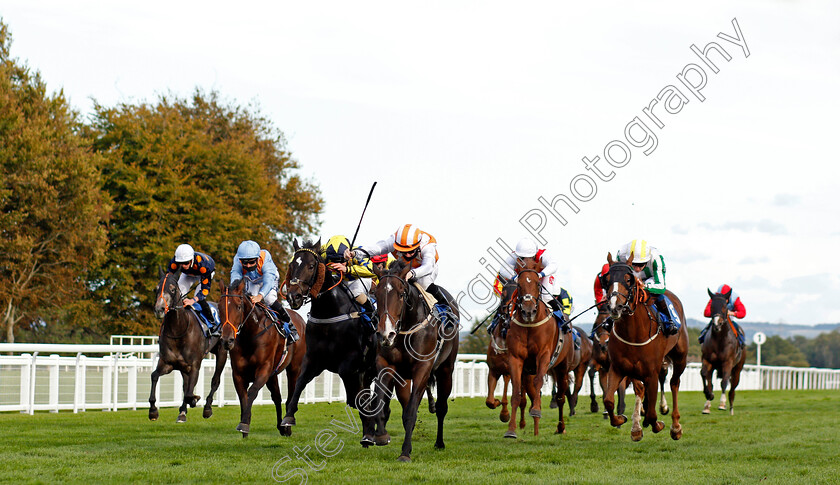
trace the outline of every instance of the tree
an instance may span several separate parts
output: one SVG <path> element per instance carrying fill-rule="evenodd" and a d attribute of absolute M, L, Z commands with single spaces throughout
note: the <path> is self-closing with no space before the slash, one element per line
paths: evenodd
<path fill-rule="evenodd" d="M 322 202 L 318 187 L 294 174 L 298 166 L 289 153 L 282 133 L 256 111 L 222 102 L 218 93 L 196 91 L 190 99 L 161 95 L 155 103 L 123 104 L 110 108 L 97 104 L 89 136 L 94 150 L 104 155 L 101 167 L 104 191 L 112 198 L 113 209 L 108 226 L 109 245 L 105 262 L 90 283 L 94 293 L 106 309 L 112 332 L 155 333 L 159 324 L 151 312 L 158 267 L 168 262 L 178 244 L 189 243 L 197 250 L 211 255 L 217 263 L 217 269 L 228 269 L 239 243 L 251 238 L 270 251 L 281 270 L 289 257 L 292 235 L 310 234 L 316 230 Z"/>
<path fill-rule="evenodd" d="M 7 342 L 15 342 L 15 327 L 24 322 L 28 326 L 70 313 L 69 307 L 77 304 L 84 297 L 87 271 L 102 257 L 105 246 L 105 233 L 101 223 L 108 211 L 99 194 L 98 156 L 91 153 L 80 135 L 81 125 L 61 92 L 49 95 L 39 73 L 10 57 L 11 37 L 6 25 L 0 21 L 0 315 Z"/>
<path fill-rule="evenodd" d="M 776 335 L 768 338 L 762 346 L 762 365 L 780 366 L 808 367 L 809 363 L 806 357 L 794 344 L 792 340 L 788 340 Z M 753 343 L 748 346 L 748 357 L 756 354 L 756 344 Z M 752 362 L 756 361 L 753 358 Z"/>

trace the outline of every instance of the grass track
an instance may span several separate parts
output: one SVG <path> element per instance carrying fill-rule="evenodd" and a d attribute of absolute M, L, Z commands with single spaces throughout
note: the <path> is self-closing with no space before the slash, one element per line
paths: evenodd
<path fill-rule="evenodd" d="M 302 405 L 292 438 L 282 438 L 276 430 L 273 407 L 256 406 L 250 436 L 243 440 L 235 429 L 239 416 L 238 405 L 218 409 L 210 420 L 202 420 L 200 408 L 190 410 L 188 424 L 175 425 L 177 409 L 162 409 L 160 422 L 148 422 L 146 410 L 110 412 L 14 414 L 0 414 L 2 428 L 0 482 L 89 483 L 221 483 L 244 482 L 273 483 L 272 470 L 277 462 L 276 475 L 297 484 L 301 477 L 292 469 L 305 468 L 309 483 L 599 483 L 840 483 L 840 422 L 837 410 L 839 391 L 739 391 L 735 417 L 716 410 L 709 417 L 699 414 L 705 400 L 700 392 L 681 393 L 683 439 L 675 442 L 669 438 L 670 415 L 665 417 L 666 429 L 655 435 L 647 427 L 643 441 L 632 443 L 628 424 L 615 430 L 598 414 L 588 413 L 588 397 L 582 397 L 577 416 L 567 418 L 567 435 L 553 435 L 558 415 L 545 404 L 540 437 L 532 436 L 532 418 L 518 440 L 502 439 L 505 426 L 498 419 L 498 411 L 487 410 L 482 399 L 457 399 L 451 403 L 445 431 L 446 450 L 433 450 L 436 421 L 423 403 L 410 465 L 396 462 L 403 437 L 399 406 L 395 401 L 390 428 L 392 445 L 364 450 L 357 444 L 360 437 L 329 424 L 332 419 L 347 422 L 343 403 Z M 335 431 L 336 439 L 325 448 L 333 448 L 342 440 L 343 448 L 327 459 L 313 450 L 317 433 L 327 428 Z M 307 447 L 317 472 L 296 457 L 295 449 Z"/>

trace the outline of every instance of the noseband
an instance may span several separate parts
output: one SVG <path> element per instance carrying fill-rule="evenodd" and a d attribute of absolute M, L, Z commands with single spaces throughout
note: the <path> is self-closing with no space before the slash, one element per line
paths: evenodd
<path fill-rule="evenodd" d="M 220 296 L 220 300 L 224 300 L 225 320 L 222 325 L 222 331 L 227 325 L 234 329 L 234 337 L 235 339 L 240 330 L 248 320 L 253 312 L 256 306 L 252 304 L 251 309 L 242 319 L 239 326 L 234 326 L 229 317 L 228 306 L 228 300 L 225 298 L 239 298 L 240 302 L 236 307 L 240 309 L 240 313 L 245 313 L 242 308 L 246 295 L 233 294 L 229 293 L 224 293 Z"/>
<path fill-rule="evenodd" d="M 616 282 L 615 276 L 623 276 L 627 274 L 631 275 L 635 284 L 629 284 L 622 278 L 619 282 L 628 291 L 626 296 L 615 290 L 611 291 L 607 296 L 607 302 L 614 297 L 621 297 L 625 298 L 625 302 L 617 308 L 623 313 L 632 316 L 635 312 L 637 304 L 646 300 L 644 291 L 640 289 L 641 283 L 635 276 L 629 264 L 623 263 L 614 263 L 610 268 L 610 282 Z"/>
<path fill-rule="evenodd" d="M 540 292 L 535 296 L 529 293 L 522 294 L 519 291 L 519 286 L 517 283 L 517 290 L 515 294 L 519 294 L 516 298 L 516 307 L 521 313 L 522 309 L 522 304 L 530 302 L 536 299 L 538 307 L 542 301 L 539 297 Z M 539 280 L 539 272 L 533 269 L 523 269 L 518 272 L 519 278 L 524 273 L 534 273 L 537 277 L 538 282 Z"/>
<path fill-rule="evenodd" d="M 383 274 L 379 279 L 380 285 L 384 279 L 389 278 L 395 279 L 402 283 L 404 289 L 400 294 L 400 299 L 402 302 L 399 320 L 394 318 L 390 313 L 386 307 L 385 310 L 386 315 L 397 322 L 396 328 L 395 330 L 399 333 L 403 333 L 400 329 L 407 309 L 410 310 L 413 308 L 409 298 L 409 283 L 397 274 Z M 384 305 L 384 301 L 380 303 Z"/>

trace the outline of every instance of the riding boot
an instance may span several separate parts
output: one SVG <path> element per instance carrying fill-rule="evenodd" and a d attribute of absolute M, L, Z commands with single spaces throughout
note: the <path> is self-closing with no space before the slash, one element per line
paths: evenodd
<path fill-rule="evenodd" d="M 660 294 L 656 296 L 656 302 L 655 306 L 660 314 L 660 318 L 663 325 L 663 331 L 668 336 L 674 335 L 678 333 L 681 325 L 681 322 L 677 314 L 673 304 L 665 294 Z"/>
<path fill-rule="evenodd" d="M 372 333 L 376 331 L 377 326 L 378 322 L 378 316 L 372 300 L 368 298 L 365 303 L 361 304 L 362 308 L 361 319 L 363 323 L 366 330 Z"/>
<path fill-rule="evenodd" d="M 200 313 L 206 320 L 211 337 L 222 335 L 221 334 L 220 330 L 215 318 L 212 313 L 211 308 L 209 304 L 206 300 L 200 300 L 197 302 L 200 308 Z"/>
<path fill-rule="evenodd" d="M 699 335 L 698 339 L 698 343 L 702 344 L 703 343 L 708 332 L 710 328 L 710 324 L 709 324 L 701 330 L 701 332 Z"/>
<path fill-rule="evenodd" d="M 291 318 L 287 311 L 282 305 L 278 298 L 270 307 L 271 309 L 275 311 L 279 319 L 283 324 L 284 332 L 288 340 L 292 343 L 297 342 L 300 338 L 295 327 L 291 322 Z"/>
<path fill-rule="evenodd" d="M 743 330 L 739 324 L 733 322 L 735 327 L 736 327 L 737 333 L 737 338 L 739 342 L 740 347 L 744 348 L 745 344 L 745 334 Z"/>
<path fill-rule="evenodd" d="M 571 329 L 567 321 L 566 320 L 566 316 L 556 299 L 552 299 L 548 304 L 551 309 L 554 316 L 557 322 L 558 328 L 564 333 L 569 333 Z"/>
<path fill-rule="evenodd" d="M 574 348 L 576 350 L 580 350 L 581 346 L 580 337 L 578 332 L 577 329 L 573 328 L 572 329 L 571 333 L 573 338 Z"/>
<path fill-rule="evenodd" d="M 433 310 L 433 311 L 437 312 L 437 315 L 443 325 L 447 327 L 454 325 L 455 321 L 454 315 L 452 313 L 446 297 L 443 293 L 438 285 L 432 283 L 427 287 L 426 291 L 434 297 L 437 301 Z"/>
<path fill-rule="evenodd" d="M 490 324 L 487 328 L 487 333 L 492 336 L 495 329 L 498 325 L 500 320 L 500 312 L 497 311 L 494 316 Z"/>

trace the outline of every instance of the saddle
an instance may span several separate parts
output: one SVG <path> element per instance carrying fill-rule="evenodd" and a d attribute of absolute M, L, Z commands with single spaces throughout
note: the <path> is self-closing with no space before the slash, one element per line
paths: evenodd
<path fill-rule="evenodd" d="M 197 303 L 190 306 L 189 308 L 196 317 L 200 327 L 205 337 L 206 338 L 210 338 L 210 328 L 217 328 L 221 323 L 219 318 L 218 307 L 216 303 L 209 302 L 210 310 L 214 318 L 214 322 L 209 322 L 200 311 L 200 308 Z"/>

